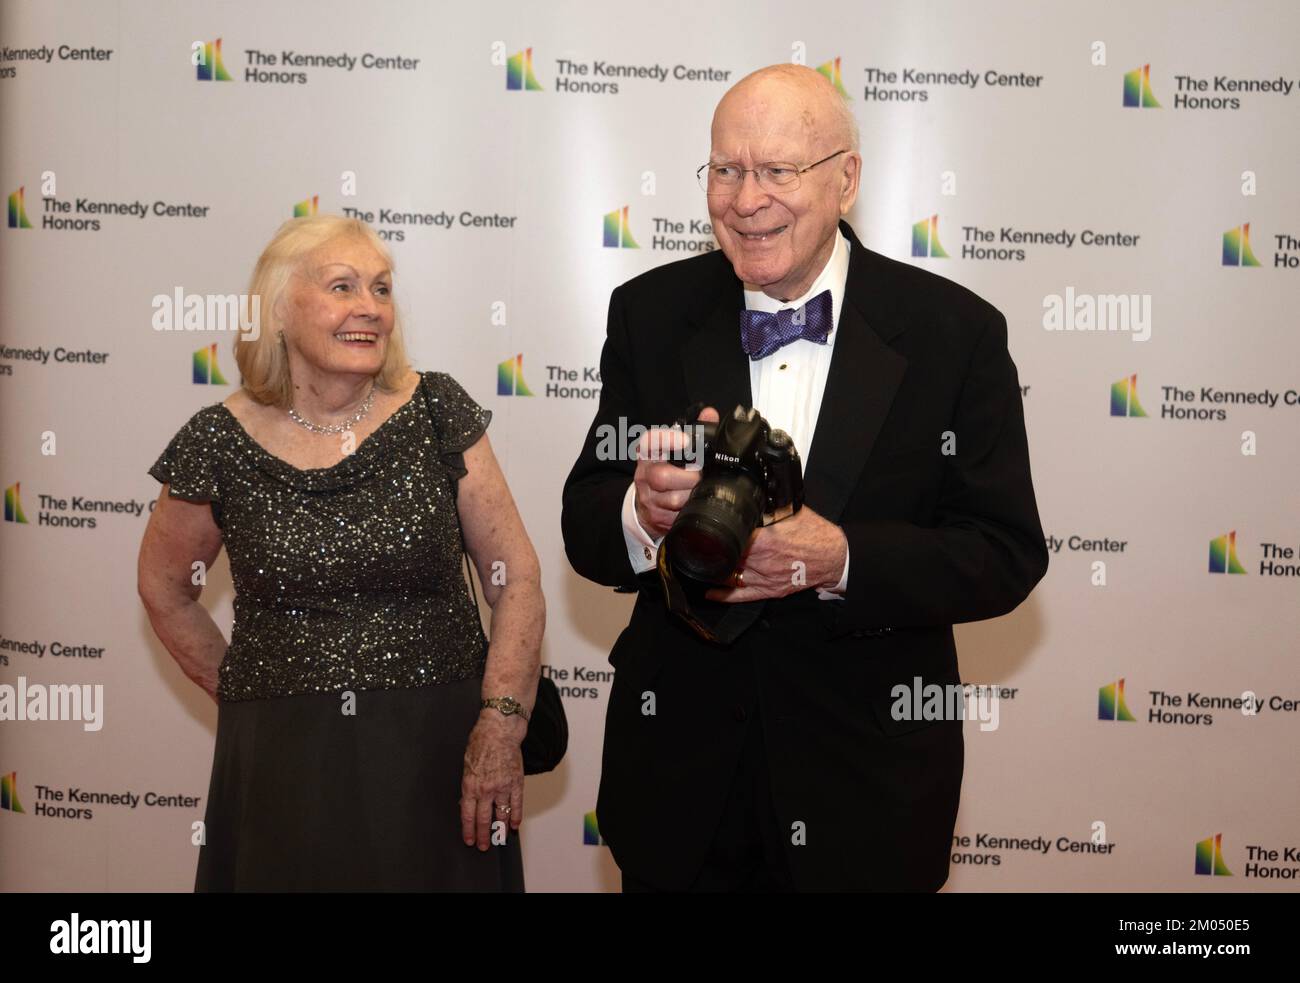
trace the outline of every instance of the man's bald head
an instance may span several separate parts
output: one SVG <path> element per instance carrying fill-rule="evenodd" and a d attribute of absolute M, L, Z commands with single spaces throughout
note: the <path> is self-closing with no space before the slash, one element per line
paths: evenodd
<path fill-rule="evenodd" d="M 733 109 L 739 104 L 752 111 L 761 111 L 761 107 L 776 101 L 795 101 L 800 105 L 800 120 L 810 135 L 822 135 L 832 139 L 839 146 L 855 151 L 861 149 L 857 122 L 845 99 L 823 74 L 806 66 L 789 63 L 780 63 L 759 69 L 742 78 L 725 94 L 715 110 L 714 122 L 716 126 L 719 114 Z"/>
<path fill-rule="evenodd" d="M 713 114 L 708 207 L 718 242 L 742 282 L 782 300 L 797 299 L 809 289 L 833 253 L 839 219 L 850 210 L 856 198 L 861 164 L 856 123 L 842 96 L 822 74 L 801 65 L 780 64 L 758 70 L 737 82 L 722 98 Z"/>

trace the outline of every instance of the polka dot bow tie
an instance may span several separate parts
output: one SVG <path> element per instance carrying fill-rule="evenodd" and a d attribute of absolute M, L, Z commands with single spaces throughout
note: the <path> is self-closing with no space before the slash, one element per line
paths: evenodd
<path fill-rule="evenodd" d="M 833 305 L 830 291 L 826 290 L 808 300 L 805 305 L 799 308 L 781 310 L 775 313 L 747 310 L 740 312 L 741 341 L 743 349 L 751 360 L 758 360 L 801 338 L 824 345 L 833 324 Z"/>

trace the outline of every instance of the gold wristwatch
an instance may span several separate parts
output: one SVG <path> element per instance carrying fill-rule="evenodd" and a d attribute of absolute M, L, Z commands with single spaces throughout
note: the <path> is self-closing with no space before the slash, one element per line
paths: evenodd
<path fill-rule="evenodd" d="M 512 696 L 486 698 L 481 701 L 481 708 L 492 708 L 497 710 L 505 716 L 518 715 L 527 721 L 528 715 L 519 701 Z"/>

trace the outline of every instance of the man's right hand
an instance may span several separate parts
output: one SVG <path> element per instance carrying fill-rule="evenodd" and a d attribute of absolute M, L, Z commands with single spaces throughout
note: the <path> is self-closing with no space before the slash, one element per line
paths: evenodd
<path fill-rule="evenodd" d="M 634 477 L 636 517 L 645 532 L 656 541 L 667 533 L 700 477 L 700 468 L 686 468 L 670 463 L 669 458 L 687 444 L 690 437 L 685 430 L 652 429 L 643 434 L 637 444 L 637 464 Z M 700 413 L 696 422 L 719 423 L 719 415 L 715 408 L 705 407 Z"/>

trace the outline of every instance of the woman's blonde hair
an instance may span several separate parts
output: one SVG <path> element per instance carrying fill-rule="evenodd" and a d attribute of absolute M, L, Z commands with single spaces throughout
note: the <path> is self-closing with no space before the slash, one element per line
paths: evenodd
<path fill-rule="evenodd" d="M 286 347 L 280 337 L 283 327 L 282 306 L 290 278 L 308 254 L 329 242 L 342 238 L 360 239 L 372 245 L 390 269 L 394 269 L 391 255 L 383 241 L 369 225 L 359 220 L 335 215 L 316 215 L 291 219 L 283 223 L 263 251 L 254 268 L 248 294 L 250 310 L 245 311 L 245 321 L 251 315 L 253 298 L 258 298 L 260 323 L 255 339 L 241 331 L 235 341 L 235 356 L 242 378 L 242 385 L 257 403 L 285 408 L 292 405 L 293 392 Z M 384 363 L 375 379 L 376 387 L 390 392 L 399 389 L 410 369 L 404 346 L 400 311 L 394 304 L 394 326 L 387 343 Z"/>

